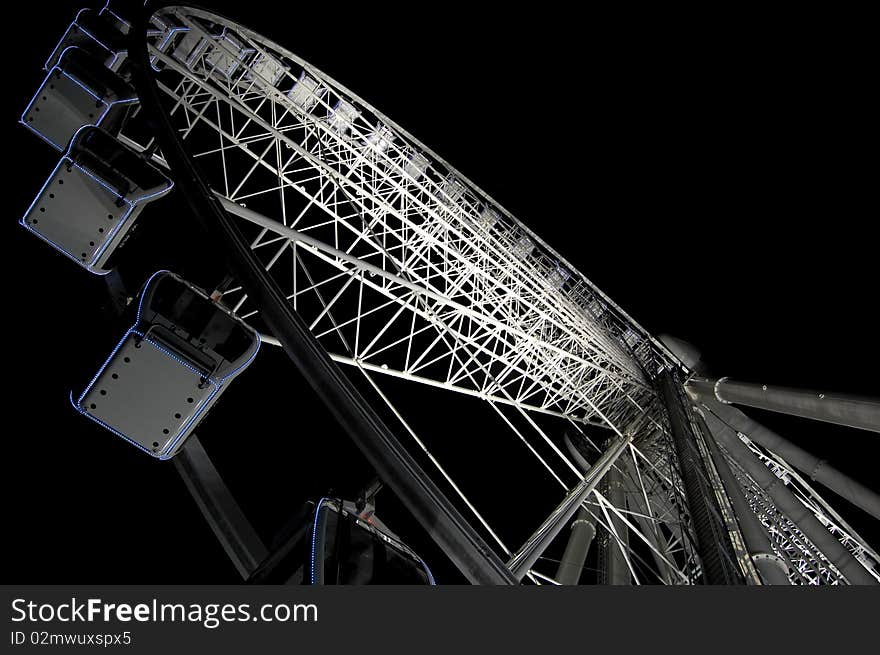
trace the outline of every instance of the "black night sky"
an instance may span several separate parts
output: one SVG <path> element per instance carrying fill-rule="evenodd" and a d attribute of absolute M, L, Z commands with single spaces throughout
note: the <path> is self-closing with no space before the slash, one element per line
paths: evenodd
<path fill-rule="evenodd" d="M 874 168 L 876 102 L 871 98 L 866 48 L 815 17 L 727 16 L 724 20 L 678 16 L 572 14 L 549 7 L 506 9 L 486 15 L 415 3 L 408 12 L 377 7 L 359 11 L 256 0 L 244 3 L 204 0 L 201 4 L 261 31 L 353 90 L 429 146 L 527 224 L 652 333 L 670 333 L 698 345 L 716 374 L 752 381 L 877 395 L 877 215 Z M 75 2 L 52 2 L 21 43 L 5 93 L 7 215 L 4 224 L 7 345 L 12 358 L 3 462 L 5 581 L 19 583 L 217 583 L 239 580 L 170 464 L 153 460 L 79 416 L 69 406 L 67 393 L 87 379 L 126 325 L 109 310 L 103 284 L 29 235 L 17 223 L 59 157 L 16 122 L 42 79 L 41 65 L 80 5 Z M 370 471 L 280 351 L 267 348 L 198 431 L 258 528 L 268 535 L 305 500 L 333 489 L 348 496 L 370 480 Z M 187 216 L 185 203 L 172 196 L 149 210 L 134 242 L 146 272 L 170 264 L 195 277 L 223 267 Z M 876 488 L 877 437 L 871 433 L 749 411 L 757 419 L 867 484 Z M 474 449 L 499 460 L 482 478 L 486 487 L 510 486 L 510 503 L 487 510 L 495 516 L 521 515 L 526 536 L 557 499 L 504 462 L 502 446 L 473 444 Z M 493 428 L 458 399 L 430 396 L 443 404 L 411 406 L 410 415 L 478 441 Z M 439 582 L 463 581 L 387 491 L 378 514 L 431 563 Z M 880 547 L 880 525 L 830 492 L 827 496 L 856 529 Z M 392 385 L 404 403 L 408 391 Z"/>

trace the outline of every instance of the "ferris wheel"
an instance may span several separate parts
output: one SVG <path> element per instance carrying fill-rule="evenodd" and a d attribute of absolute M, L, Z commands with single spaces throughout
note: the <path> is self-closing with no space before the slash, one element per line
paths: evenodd
<path fill-rule="evenodd" d="M 880 520 L 880 496 L 733 408 L 749 405 L 880 432 L 880 401 L 703 378 L 678 341 L 656 339 L 519 219 L 407 131 L 347 88 L 273 41 L 211 11 L 184 6 L 113 5 L 79 12 L 46 63 L 47 77 L 22 116 L 23 123 L 62 156 L 21 223 L 91 274 L 108 275 L 120 257 L 135 221 L 148 220 L 151 202 L 171 192 L 184 195 L 196 219 L 219 238 L 232 269 L 224 281 L 186 280 L 171 271 L 158 272 L 142 285 L 136 319 L 86 388 L 70 398 L 78 411 L 153 456 L 182 462 L 198 495 L 198 458 L 205 456 L 193 433 L 208 409 L 255 357 L 280 347 L 323 399 L 375 470 L 461 572 L 474 583 L 576 584 L 583 579 L 609 584 L 877 584 L 879 555 L 817 491 L 817 482 Z M 511 448 L 527 454 L 528 464 L 514 472 L 522 487 L 492 483 L 502 465 L 497 457 L 463 468 L 457 459 L 475 456 L 466 439 L 441 446 L 415 428 L 414 416 L 441 409 L 451 393 L 466 397 L 504 432 Z M 488 519 L 486 504 L 515 504 L 537 478 L 557 488 L 557 501 L 523 541 L 520 526 Z M 376 491 L 355 503 L 320 499 L 304 525 L 326 531 L 327 511 L 363 519 L 399 552 L 424 565 L 392 532 L 363 513 Z M 228 549 L 245 577 L 264 574 L 276 556 L 239 541 Z M 395 402 L 389 383 L 420 386 L 431 404 L 415 407 Z M 135 411 L 126 401 L 136 389 L 155 389 Z M 553 543 L 566 546 L 557 561 L 545 556 Z M 596 576 L 583 575 L 591 551 L 596 559 Z M 372 406 L 358 389 L 367 387 L 382 406 Z"/>

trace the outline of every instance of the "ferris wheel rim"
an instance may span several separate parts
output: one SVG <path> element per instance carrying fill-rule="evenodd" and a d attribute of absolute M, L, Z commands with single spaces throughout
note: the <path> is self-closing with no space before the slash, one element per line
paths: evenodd
<path fill-rule="evenodd" d="M 625 352 L 629 344 L 623 344 L 623 351 L 620 343 L 616 343 L 619 339 L 603 331 L 604 329 L 590 320 L 584 321 L 582 316 L 571 313 L 578 311 L 583 313 L 587 311 L 581 305 L 576 311 L 575 306 L 577 302 L 574 297 L 569 297 L 566 292 L 554 295 L 553 302 L 555 303 L 554 312 L 562 312 L 559 316 L 554 318 L 554 326 L 570 332 L 571 336 L 576 339 L 587 340 L 584 345 L 588 350 L 592 359 L 588 361 L 580 358 L 574 350 L 569 349 L 565 351 L 564 356 L 574 360 L 577 365 L 596 369 L 599 374 L 611 380 L 621 389 L 632 405 L 643 411 L 633 393 L 653 393 L 650 385 L 646 384 L 642 364 L 635 359 L 632 352 Z M 242 113 L 247 121 L 256 123 L 263 120 L 251 111 L 249 119 L 247 111 L 241 111 L 248 108 L 242 106 L 244 98 L 236 98 L 233 103 L 233 88 L 241 82 L 229 83 L 229 90 L 215 83 L 207 84 L 211 80 L 192 75 L 188 66 L 183 66 L 153 48 L 154 56 L 160 56 L 167 66 L 194 83 L 202 90 L 214 96 L 217 100 L 227 103 L 230 108 Z M 233 29 L 236 33 L 240 32 L 239 37 L 244 40 L 250 39 L 250 45 L 259 49 L 265 44 L 278 52 L 269 53 L 270 57 L 275 56 L 292 57 L 296 65 L 304 64 L 312 71 L 318 71 L 306 62 L 289 51 L 252 30 L 215 13 L 198 10 L 192 10 L 197 11 L 204 18 L 198 19 L 209 23 L 212 31 L 217 27 L 223 27 L 222 34 L 226 34 L 226 29 Z M 505 241 L 497 236 L 489 236 L 487 231 L 485 241 L 494 249 L 503 256 L 506 266 L 512 266 L 509 262 L 513 262 L 512 270 L 524 280 L 529 280 L 528 284 L 533 285 L 530 292 L 544 284 L 546 287 L 547 281 L 542 282 L 537 271 L 538 264 L 534 261 L 529 264 L 518 262 L 510 252 L 505 252 Z M 279 101 L 280 108 L 289 111 L 296 109 L 290 102 L 284 102 L 286 96 L 279 91 L 268 95 L 264 85 L 257 85 L 252 82 L 245 92 L 248 97 L 260 99 L 265 98 L 273 102 Z M 191 29 L 196 29 L 204 37 L 209 35 L 208 25 L 199 25 L 197 20 L 182 14 L 191 11 L 190 7 L 176 4 L 161 8 L 171 15 L 175 15 L 184 23 L 179 23 Z M 613 430 L 617 430 L 616 425 L 603 416 L 600 410 L 592 404 L 586 394 L 582 394 L 578 401 L 588 414 L 599 418 Z M 439 189 L 439 183 L 423 175 L 425 181 L 420 181 L 413 186 L 423 193 L 427 189 Z M 398 154 L 410 152 L 413 146 L 401 138 L 402 143 L 391 147 L 398 148 Z M 364 102 L 358 96 L 345 89 L 345 95 L 339 95 L 334 87 L 333 94 L 341 98 L 357 99 L 357 102 Z M 275 133 L 275 138 L 286 139 L 285 135 L 263 122 L 261 127 Z M 553 350 L 557 347 L 539 338 L 539 344 L 540 348 Z M 341 182 L 338 172 L 334 178 L 333 169 L 327 168 L 335 185 Z M 332 79 L 320 72 L 321 85 Z M 450 229 L 462 229 L 460 221 L 455 224 L 450 224 Z M 545 290 L 539 302 L 547 302 L 548 294 Z M 432 175 L 436 177 L 443 175 L 443 171 L 435 169 Z M 643 344 L 653 353 L 657 353 L 646 340 Z M 515 330 L 515 326 L 505 324 L 504 329 L 508 331 Z M 285 65 L 285 73 L 294 80 L 296 79 Z M 286 145 L 297 148 L 296 143 L 287 139 Z M 370 103 L 364 103 L 364 108 L 374 111 Z M 603 368 L 607 365 L 611 365 L 615 370 L 610 372 Z M 620 383 L 630 386 L 630 391 L 624 391 Z M 372 128 L 372 121 L 368 120 L 364 123 L 368 128 Z M 216 24 L 211 22 L 218 18 L 226 21 Z M 515 230 L 522 224 L 514 219 Z M 210 128 L 215 131 L 221 129 L 215 125 Z M 546 260 L 545 254 L 535 255 Z M 194 122 L 198 122 L 202 116 L 196 116 Z M 314 153 L 305 153 L 306 156 L 314 157 Z M 557 302 L 557 298 L 563 298 L 562 304 Z M 248 65 L 246 70 L 251 71 L 253 66 Z M 326 102 L 322 101 L 323 106 L 328 106 Z M 488 197 L 481 200 L 491 201 Z M 530 299 L 520 300 L 527 303 Z M 447 177 L 454 174 L 447 172 Z M 165 88 L 167 94 L 171 89 Z M 286 180 L 283 184 L 291 184 Z M 259 54 L 265 54 L 260 49 Z M 365 128 L 358 126 L 361 131 Z M 536 337 L 529 337 L 532 341 Z M 603 354 L 597 357 L 598 352 Z M 260 88 L 253 91 L 256 86 Z M 338 84 L 334 79 L 333 84 Z M 535 293 L 534 298 L 539 298 Z M 304 113 L 309 114 L 308 109 Z M 614 382 L 615 378 L 620 382 Z M 468 233 L 462 232 L 463 236 Z M 626 326 L 632 325 L 627 322 Z M 485 319 L 485 315 L 480 318 Z"/>
<path fill-rule="evenodd" d="M 502 214 L 524 232 L 569 271 L 575 275 L 610 308 L 649 341 L 656 350 L 671 364 L 687 373 L 688 369 L 675 353 L 640 324 L 628 313 L 596 285 L 581 271 L 497 200 L 446 160 L 442 156 L 364 98 L 333 77 L 272 39 L 235 20 L 224 15 L 192 4 L 168 3 L 160 1 L 155 8 L 150 7 L 154 15 L 163 11 L 181 10 L 232 28 L 264 44 L 303 68 L 329 83 L 370 112 L 384 124 L 391 127 L 411 145 L 416 146 L 419 152 L 427 154 L 456 178 L 464 182 L 493 208 L 500 210 Z"/>
<path fill-rule="evenodd" d="M 322 82 L 332 81 L 336 85 L 340 87 L 349 99 L 355 100 L 363 104 L 363 106 L 373 112 L 381 120 L 385 116 L 377 111 L 355 94 L 352 93 L 334 80 L 292 53 L 286 49 L 272 42 L 254 31 L 224 17 L 220 16 L 214 12 L 200 11 L 191 12 L 198 17 L 199 15 L 205 20 L 212 22 L 219 18 L 221 19 L 220 24 L 226 27 L 231 27 L 242 36 L 259 42 L 268 45 L 272 49 L 276 51 L 272 54 L 288 57 L 295 63 L 304 67 L 304 70 L 312 71 L 319 75 Z M 182 5 L 172 5 L 169 7 L 162 7 L 171 11 L 175 10 L 186 12 L 190 12 L 192 8 Z M 604 417 L 598 409 L 594 407 L 597 412 L 601 416 L 611 429 L 621 434 L 615 423 Z M 429 152 L 443 165 L 449 167 L 445 162 L 417 140 L 413 139 L 420 147 Z M 549 469 L 564 488 L 566 486 L 562 481 L 553 471 L 545 461 L 543 465 Z M 407 132 L 388 119 L 388 123 L 398 128 L 403 133 L 409 136 Z M 568 461 L 556 447 L 552 446 L 567 464 L 572 466 Z M 516 219 L 511 217 L 517 226 L 523 225 Z M 547 439 L 536 425 L 532 424 L 539 433 Z M 189 77 L 182 69 L 177 72 L 188 77 Z M 608 514 L 605 508 L 601 508 L 607 519 Z M 492 201 L 485 193 L 484 195 L 486 200 Z M 359 366 L 364 374 L 365 372 L 362 366 Z M 520 435 L 520 439 L 524 440 L 524 436 Z M 577 472 L 577 469 L 572 467 L 573 471 Z M 203 32 L 205 28 L 200 28 Z M 616 511 L 612 506 L 612 511 Z M 410 142 L 406 145 L 412 145 Z M 597 520 L 601 521 L 601 517 Z M 491 529 L 488 529 L 491 534 Z M 645 410 L 639 409 L 643 412 Z"/>
<path fill-rule="evenodd" d="M 325 82 L 329 80 L 350 99 L 354 99 L 372 112 L 374 117 L 385 120 L 402 134 L 407 136 L 411 141 L 416 143 L 424 152 L 427 152 L 433 156 L 435 162 L 439 162 L 446 169 L 448 173 L 454 172 L 458 177 L 467 181 L 473 191 L 477 187 L 457 172 L 431 150 L 412 137 L 395 123 L 376 110 L 370 105 L 328 76 L 319 71 L 309 64 L 289 51 L 250 29 L 213 12 L 209 12 L 190 7 L 186 5 L 165 5 L 159 9 L 159 11 L 178 8 L 182 11 L 191 12 L 195 14 L 200 13 L 209 21 L 220 19 L 219 24 L 226 27 L 230 27 L 250 39 L 270 44 L 274 50 L 281 52 L 282 56 L 288 57 L 292 61 L 302 66 L 304 70 L 314 71 L 319 75 L 321 80 Z M 587 510 L 592 513 L 598 523 L 602 524 L 605 529 L 611 534 L 611 538 L 623 548 L 621 540 L 614 528 L 615 523 L 626 526 L 641 538 L 656 554 L 663 558 L 663 553 L 657 551 L 653 544 L 624 515 L 625 509 L 616 507 L 614 502 L 610 502 L 596 490 L 596 497 L 598 502 L 593 509 Z M 149 79 L 152 85 L 151 92 L 157 96 L 153 99 L 159 110 L 163 112 L 167 129 L 172 133 L 171 137 L 174 141 L 176 147 L 180 149 L 183 153 L 183 158 L 187 161 L 190 168 L 192 168 L 191 156 L 187 153 L 182 140 L 177 134 L 173 134 L 173 128 L 167 113 L 159 100 L 156 81 L 151 72 L 151 66 L 147 65 L 143 69 L 144 76 Z M 215 198 L 209 197 L 212 193 L 210 188 L 204 179 L 200 179 L 198 175 L 192 175 L 194 183 L 199 183 L 200 187 L 200 193 L 205 196 L 204 200 L 210 205 L 213 213 L 221 213 L 225 216 L 227 215 L 223 208 L 218 206 L 216 202 L 212 202 Z M 640 561 L 647 566 L 652 575 L 657 575 L 648 563 L 636 552 L 630 552 L 623 555 L 626 567 L 630 570 L 633 579 L 639 582 L 639 576 L 636 572 L 635 563 L 636 559 Z M 252 255 L 251 249 L 247 247 L 247 244 L 242 241 L 237 246 L 239 251 L 239 255 L 244 255 L 250 265 L 254 265 L 256 270 L 261 274 L 267 272 L 262 270 L 262 265 Z M 684 567 L 680 570 L 676 570 L 677 564 L 671 562 L 667 559 L 667 563 L 669 563 L 675 571 L 675 575 L 685 580 L 689 580 L 688 573 L 681 572 L 686 570 L 691 559 L 686 559 Z M 149 58 L 149 53 L 146 42 L 146 29 L 144 29 L 142 38 L 143 52 L 140 52 L 142 66 Z M 568 487 L 539 456 L 538 458 L 564 488 Z M 519 220 L 505 212 L 505 215 L 517 226 L 531 233 Z M 542 436 L 547 440 L 541 429 L 524 414 L 522 408 L 518 408 L 523 415 Z M 614 423 L 603 416 L 611 428 L 620 435 L 623 436 L 620 431 Z M 572 466 L 567 458 L 552 443 L 551 445 L 568 465 Z M 499 206 L 488 195 L 480 191 L 483 198 L 492 202 L 493 206 Z M 319 349 L 326 355 L 329 353 L 322 346 L 315 341 L 315 347 Z M 507 569 L 500 565 L 504 572 L 499 579 L 503 580 L 505 575 L 511 572 Z M 144 27 L 149 19 L 149 15 L 145 15 L 144 19 Z M 490 402 L 490 406 L 497 412 L 498 408 Z M 423 474 L 427 480 L 432 480 L 432 476 Z M 291 309 L 285 303 L 281 303 L 287 310 Z M 185 73 L 178 71 L 186 77 L 194 79 Z M 491 534 L 491 528 L 484 524 L 484 528 L 485 526 Z M 508 425 L 516 432 L 516 430 L 508 421 Z M 645 409 L 639 408 L 640 412 L 645 413 Z M 521 435 L 518 436 L 525 442 L 525 438 Z M 200 31 L 205 32 L 204 28 L 199 27 Z M 499 566 L 494 569 L 500 573 Z M 503 544 L 501 544 L 503 550 L 507 551 Z M 634 450 L 632 444 L 629 450 Z M 267 279 L 271 280 L 271 276 L 267 276 Z M 552 251 L 550 248 L 545 246 L 546 249 Z M 583 275 L 577 272 L 584 280 Z M 543 241 L 537 240 L 542 245 Z M 577 468 L 572 469 L 577 473 Z M 358 367 L 365 373 L 362 367 Z M 451 554 L 447 550 L 447 555 Z M 168 60 L 167 55 L 164 59 Z M 571 420 L 570 415 L 567 419 Z M 405 446 L 402 450 L 406 451 Z M 406 145 L 412 145 L 411 142 Z M 605 297 L 603 293 L 601 297 Z M 531 451 L 535 454 L 534 450 Z"/>
<path fill-rule="evenodd" d="M 398 476 L 389 486 L 402 498 L 403 479 L 421 484 L 418 511 L 406 508 L 471 581 L 510 582 L 509 572 L 552 583 L 556 580 L 517 562 L 555 561 L 541 554 L 575 507 L 571 494 L 579 488 L 577 512 L 602 527 L 600 560 L 607 580 L 681 582 L 767 578 L 758 563 L 772 557 L 797 580 L 811 584 L 865 583 L 864 569 L 878 581 L 875 552 L 797 472 L 812 476 L 809 452 L 791 451 L 796 471 L 772 449 L 758 427 L 742 425 L 734 414 L 717 415 L 714 397 L 698 398 L 682 382 L 688 369 L 665 357 L 665 349 L 613 303 L 573 267 L 560 273 L 558 253 L 444 159 L 357 94 L 274 41 L 216 12 L 176 2 L 146 2 L 137 15 L 136 27 L 110 10 L 113 28 L 127 35 L 132 50 L 111 51 L 112 60 L 93 59 L 139 89 L 141 101 L 103 131 L 135 155 L 171 169 L 201 226 L 221 234 L 229 272 L 210 297 L 243 319 L 260 313 L 302 375 L 314 388 L 320 375 L 350 407 L 343 412 L 321 397 L 381 477 Z M 449 432 L 429 429 L 423 441 L 372 378 L 372 372 L 474 395 L 496 412 L 563 489 L 566 499 L 518 551 L 509 549 L 459 488 L 460 468 L 452 479 L 425 445 Z M 615 450 L 601 489 L 585 487 L 594 452 L 604 461 Z M 542 479 L 507 457 L 503 465 L 527 482 L 533 500 Z M 631 384 L 620 356 L 641 368 L 652 397 Z M 409 335 L 380 339 L 404 311 L 413 314 Z M 407 392 L 399 407 L 414 421 L 430 413 Z M 438 471 L 475 516 L 449 502 L 436 483 Z M 765 538 L 750 542 L 735 524 L 742 513 Z M 585 431 L 598 415 L 619 438 L 595 433 L 598 446 Z M 435 535 L 451 528 L 463 549 L 448 550 Z M 543 458 L 520 430 L 541 445 L 538 434 L 571 470 L 545 452 Z M 479 461 L 474 473 L 494 485 L 494 469 Z M 385 427 L 379 397 L 413 439 L 412 443 L 392 418 Z M 345 329 L 360 336 L 365 323 L 367 347 L 348 341 Z M 478 528 L 474 516 L 502 549 L 489 548 Z M 358 416 L 375 438 L 355 437 Z M 390 469 L 375 465 L 383 452 L 397 458 Z M 357 391 L 358 370 L 375 392 Z M 466 440 L 446 440 L 456 458 Z M 535 423 L 543 410 L 554 416 L 552 424 Z M 652 551 L 629 548 L 635 535 Z M 75 32 L 81 11 L 55 50 Z M 802 506 L 808 510 L 804 521 L 789 520 Z M 434 340 L 426 347 L 415 340 L 417 334 Z M 576 489 L 566 483 L 572 471 L 578 476 Z M 510 490 L 495 484 L 507 504 Z M 142 140 L 144 121 L 155 129 Z M 426 525 L 432 510 L 443 520 Z M 332 362 L 351 365 L 344 375 Z M 249 245 L 243 235 L 261 232 Z M 498 211 L 485 216 L 483 202 Z M 507 530 L 510 519 L 494 517 Z M 744 495 L 739 507 L 730 494 Z M 531 521 L 519 511 L 519 525 Z"/>

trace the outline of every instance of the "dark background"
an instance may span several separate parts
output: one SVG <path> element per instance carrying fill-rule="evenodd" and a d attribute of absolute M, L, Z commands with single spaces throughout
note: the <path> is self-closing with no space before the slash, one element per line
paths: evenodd
<path fill-rule="evenodd" d="M 583 14 L 540 6 L 479 14 L 472 6 L 358 10 L 261 0 L 204 3 L 265 34 L 350 88 L 415 135 L 519 217 L 651 332 L 672 334 L 697 344 L 719 376 L 877 395 L 876 133 L 866 46 L 853 30 L 854 16 L 839 24 L 828 16 Z M 59 156 L 15 122 L 43 78 L 40 68 L 80 4 L 41 3 L 38 27 L 21 33 L 5 100 L 7 219 L 4 223 L 7 344 L 12 357 L 3 461 L 6 505 L 4 581 L 20 583 L 235 583 L 237 577 L 170 464 L 153 460 L 72 411 L 68 391 L 81 388 L 125 326 L 107 308 L 103 282 L 86 274 L 16 225 Z M 270 535 L 285 513 L 332 488 L 348 496 L 371 478 L 369 470 L 280 352 L 268 348 L 198 431 L 259 530 Z M 184 205 L 172 196 L 147 212 L 135 246 L 154 270 L 171 262 L 196 279 L 219 265 L 210 246 L 192 227 Z M 877 435 L 752 411 L 755 418 L 876 488 Z M 500 518 L 514 510 L 526 518 L 508 546 L 529 533 L 558 497 L 505 467 L 485 471 L 484 486 L 508 485 L 520 493 L 486 511 Z M 443 396 L 441 405 L 409 405 L 408 417 L 477 444 L 492 430 L 460 400 Z M 428 560 L 440 582 L 462 580 L 385 491 L 379 514 Z M 828 493 L 845 518 L 878 546 L 877 522 Z M 15 25 L 37 25 L 30 5 L 6 16 Z M 394 389 L 405 404 L 409 390 Z"/>

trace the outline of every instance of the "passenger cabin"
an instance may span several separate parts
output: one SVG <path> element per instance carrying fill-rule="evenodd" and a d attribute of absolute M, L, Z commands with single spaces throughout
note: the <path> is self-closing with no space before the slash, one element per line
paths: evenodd
<path fill-rule="evenodd" d="M 570 272 L 557 263 L 551 269 L 547 277 L 548 281 L 552 287 L 561 290 L 565 284 L 570 279 L 571 275 Z"/>
<path fill-rule="evenodd" d="M 393 144 L 395 137 L 394 132 L 388 127 L 380 123 L 365 139 L 365 144 L 376 150 L 378 153 L 383 153 Z"/>
<path fill-rule="evenodd" d="M 53 69 L 59 62 L 63 53 L 68 47 L 75 46 L 87 51 L 112 71 L 118 71 L 126 59 L 127 49 L 126 27 L 111 14 L 103 10 L 99 13 L 89 9 L 82 9 L 76 16 L 56 46 L 44 66 L 47 72 Z"/>
<path fill-rule="evenodd" d="M 484 229 L 489 230 L 500 220 L 500 215 L 496 210 L 488 206 L 484 206 L 480 212 L 477 221 Z"/>
<path fill-rule="evenodd" d="M 205 53 L 210 44 L 211 38 L 206 36 L 197 30 L 188 29 L 182 32 L 182 37 L 173 38 L 182 31 L 178 30 L 171 34 L 166 46 L 167 50 L 174 59 L 185 65 L 188 69 L 193 70 L 198 62 L 199 57 Z"/>
<path fill-rule="evenodd" d="M 282 82 L 289 70 L 289 66 L 272 56 L 266 53 L 260 52 L 254 58 L 252 63 L 247 71 L 247 78 L 253 82 L 255 86 L 264 89 L 270 89 L 275 88 Z"/>
<path fill-rule="evenodd" d="M 236 82 L 244 75 L 245 67 L 255 56 L 255 49 L 244 45 L 239 38 L 225 30 L 219 38 L 210 40 L 204 58 L 204 67 L 214 76 L 225 82 Z"/>
<path fill-rule="evenodd" d="M 140 297 L 135 324 L 127 331 L 93 379 L 73 404 L 78 411 L 158 459 L 169 459 L 179 451 L 188 437 L 232 381 L 253 361 L 260 344 L 259 335 L 240 319 L 201 290 L 173 273 L 160 270 L 149 279 Z"/>
<path fill-rule="evenodd" d="M 329 124 L 332 129 L 341 135 L 345 135 L 354 125 L 355 120 L 361 116 L 361 111 L 352 104 L 344 100 L 340 99 L 335 105 L 329 114 L 327 118 Z"/>
<path fill-rule="evenodd" d="M 641 336 L 634 330 L 630 327 L 626 326 L 621 337 L 624 343 L 631 349 L 636 349 L 642 340 Z"/>
<path fill-rule="evenodd" d="M 327 95 L 327 88 L 323 86 L 315 79 L 309 76 L 303 71 L 300 75 L 298 80 L 288 93 L 288 98 L 303 111 L 308 112 L 321 100 Z"/>
<path fill-rule="evenodd" d="M 535 243 L 533 239 L 526 234 L 520 234 L 516 236 L 511 248 L 511 252 L 519 259 L 524 259 L 534 251 L 535 247 Z"/>
<path fill-rule="evenodd" d="M 184 65 L 191 71 L 199 73 L 205 72 L 226 83 L 237 81 L 244 73 L 244 65 L 250 61 L 255 54 L 255 50 L 244 45 L 240 39 L 225 29 L 215 35 L 199 29 L 180 28 L 168 25 L 168 33 L 158 42 L 172 57 Z M 169 39 L 163 44 L 165 38 Z"/>
<path fill-rule="evenodd" d="M 63 51 L 22 116 L 22 123 L 58 150 L 65 150 L 74 134 L 84 125 L 97 125 L 112 133 L 116 132 L 130 106 L 138 102 L 137 95 L 131 85 L 118 75 L 104 66 L 104 62 L 79 46 L 69 46 Z"/>
<path fill-rule="evenodd" d="M 432 574 L 421 558 L 388 529 L 370 510 L 359 510 L 353 502 L 323 498 L 316 505 L 311 528 L 308 532 L 310 539 L 303 582 L 314 584 L 338 584 L 353 585 L 376 584 L 400 584 L 433 585 L 434 581 Z"/>
<path fill-rule="evenodd" d="M 606 313 L 606 309 L 602 302 L 597 299 L 593 298 L 588 303 L 586 307 L 587 311 L 597 320 L 604 320 Z"/>
<path fill-rule="evenodd" d="M 444 180 L 441 186 L 441 198 L 445 204 L 454 205 L 464 196 L 466 189 L 465 185 L 453 175 L 449 174 Z"/>
<path fill-rule="evenodd" d="M 414 181 L 419 181 L 425 173 L 429 165 L 429 159 L 422 154 L 414 151 L 410 156 L 408 161 L 404 168 L 404 172 L 408 174 Z"/>
<path fill-rule="evenodd" d="M 154 30 L 150 32 L 151 41 L 156 49 L 163 53 L 172 53 L 183 39 L 191 32 L 190 28 L 184 25 L 172 15 L 158 14 L 153 16 L 152 23 Z M 152 67 L 157 71 L 161 71 L 164 66 L 157 55 L 152 55 L 150 59 Z"/>
<path fill-rule="evenodd" d="M 109 260 L 129 232 L 145 205 L 167 193 L 173 187 L 170 179 L 140 155 L 100 128 L 86 125 L 76 133 L 68 149 L 22 219 L 22 225 L 83 267 L 95 274 L 106 274 L 111 268 Z"/>
<path fill-rule="evenodd" d="M 136 9 L 129 0 L 107 0 L 104 7 L 98 12 L 108 20 L 112 22 L 119 30 L 127 34 L 131 26 L 130 13 Z"/>

